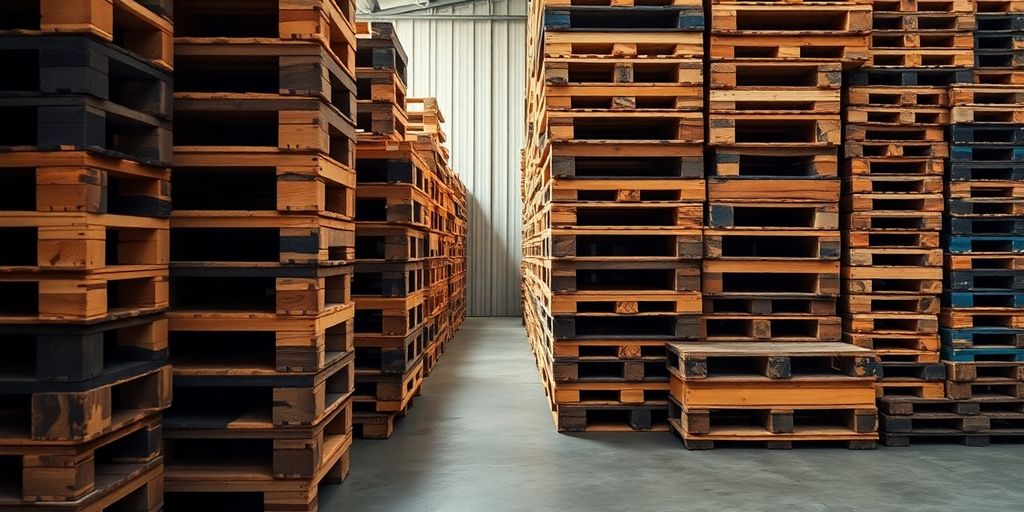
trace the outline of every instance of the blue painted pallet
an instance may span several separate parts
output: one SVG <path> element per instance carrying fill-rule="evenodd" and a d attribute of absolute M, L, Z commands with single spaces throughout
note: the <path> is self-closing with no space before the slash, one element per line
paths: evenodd
<path fill-rule="evenodd" d="M 957 349 L 947 346 L 942 346 L 941 358 L 946 361 L 961 362 L 988 361 L 996 360 L 1001 361 L 1007 361 L 1024 362 L 1024 348 L 998 348 L 994 347 L 976 348 L 977 347 Z"/>
<path fill-rule="evenodd" d="M 1021 350 L 1024 345 L 1024 329 L 1017 329 L 1001 327 L 975 327 L 958 329 L 940 328 L 939 332 L 942 345 L 951 349 L 958 348 L 979 347 L 986 347 Z"/>
<path fill-rule="evenodd" d="M 960 161 L 962 162 L 952 162 L 949 166 L 949 171 L 950 180 L 955 182 L 981 180 L 1001 180 L 1024 181 L 1024 163 L 984 162 Z"/>
<path fill-rule="evenodd" d="M 1024 15 L 1014 13 L 1010 14 L 1006 13 L 976 13 L 976 33 L 998 32 L 1011 31 L 1024 31 Z"/>
<path fill-rule="evenodd" d="M 858 86 L 946 86 L 958 83 L 973 83 L 974 79 L 973 70 L 967 69 L 933 68 L 874 68 L 870 69 L 861 69 L 849 74 L 849 85 Z"/>
<path fill-rule="evenodd" d="M 561 6 L 547 8 L 544 12 L 544 29 L 555 31 L 584 31 L 591 32 L 614 31 L 644 32 L 687 31 L 697 32 L 703 31 L 705 26 L 703 8 L 694 6 Z"/>
<path fill-rule="evenodd" d="M 951 141 L 957 144 L 963 143 L 972 144 L 978 143 L 983 144 L 989 143 L 1008 144 L 1024 144 L 1024 126 L 1003 124 L 979 124 L 956 124 L 951 127 Z"/>
<path fill-rule="evenodd" d="M 950 157 L 952 162 L 977 162 L 1011 164 L 1024 163 L 1024 146 L 1011 145 L 981 144 L 959 144 L 954 140 L 954 145 L 951 146 Z"/>
<path fill-rule="evenodd" d="M 963 253 L 996 252 L 1003 253 L 1024 254 L 1024 236 L 999 236 L 947 235 L 946 246 L 949 253 Z"/>
<path fill-rule="evenodd" d="M 1004 217 L 953 217 L 948 219 L 948 232 L 953 235 L 996 236 L 1013 236 L 1018 233 L 1024 233 L 1024 218 Z M 954 205 L 954 200 L 950 200 L 949 212 L 955 214 L 964 209 L 964 202 Z"/>
<path fill-rule="evenodd" d="M 959 291 L 993 291 L 1004 292 L 1016 290 L 1024 290 L 1024 272 L 1011 270 L 1001 270 L 954 270 L 946 272 L 946 285 L 950 290 Z"/>
<path fill-rule="evenodd" d="M 951 291 L 945 293 L 944 303 L 954 308 L 997 307 L 1003 308 L 1010 307 L 1017 308 L 1024 307 L 1024 292 L 1016 291 Z"/>

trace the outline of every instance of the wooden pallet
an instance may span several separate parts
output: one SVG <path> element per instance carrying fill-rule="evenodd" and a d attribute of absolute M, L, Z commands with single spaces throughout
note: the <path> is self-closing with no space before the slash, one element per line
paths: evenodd
<path fill-rule="evenodd" d="M 0 313 L 2 323 L 26 324 L 31 323 L 90 323 L 142 316 L 162 311 L 168 308 L 168 281 L 166 267 L 150 266 L 126 270 L 116 269 L 95 271 L 84 277 L 43 274 L 29 271 L 5 272 L 0 277 L 0 296 L 4 298 Z"/>
<path fill-rule="evenodd" d="M 101 153 L 81 151 L 11 151 L 0 155 L 0 180 L 3 184 L 3 202 L 9 206 L 6 216 L 17 212 L 78 212 L 92 214 L 107 214 L 143 217 L 166 218 L 170 212 L 169 181 L 170 171 L 165 168 L 147 166 Z"/>
<path fill-rule="evenodd" d="M 383 373 L 404 375 L 414 367 L 426 351 L 430 341 L 430 333 L 426 326 L 422 326 L 406 336 L 393 336 L 361 334 L 355 337 L 355 369 L 360 370 L 365 370 Z"/>
<path fill-rule="evenodd" d="M 276 426 L 259 410 L 247 411 L 235 404 L 225 404 L 224 408 L 213 413 L 200 409 L 188 409 L 189 404 L 185 403 L 183 408 L 171 411 L 164 420 L 164 441 L 168 459 L 166 463 L 169 468 L 190 466 L 189 461 L 215 459 L 225 466 L 261 472 L 268 470 L 278 480 L 312 479 L 339 446 L 350 444 L 352 435 L 352 406 L 349 393 L 344 398 L 326 405 L 329 412 L 313 425 L 283 428 Z M 182 397 L 191 402 L 196 399 L 192 394 Z"/>
<path fill-rule="evenodd" d="M 686 381 L 734 377 L 740 375 L 758 375 L 773 379 L 788 379 L 806 376 L 843 375 L 853 377 L 867 377 L 879 375 L 878 365 L 873 355 L 868 351 L 853 350 L 843 344 L 831 343 L 816 343 L 772 342 L 768 348 L 762 343 L 713 343 L 691 344 L 670 343 L 666 346 L 668 351 L 667 366 L 672 374 Z"/>
<path fill-rule="evenodd" d="M 7 395 L 24 397 L 23 400 L 10 400 L 5 407 L 1 444 L 61 444 L 86 443 L 141 422 L 146 418 L 158 413 L 170 405 L 170 367 L 166 365 L 158 366 L 139 373 L 115 375 L 105 383 L 97 379 L 90 388 L 90 381 L 60 385 L 47 384 L 11 386 Z M 24 404 L 29 406 L 27 410 L 11 409 L 13 404 Z"/>
<path fill-rule="evenodd" d="M 178 92 L 255 92 L 319 98 L 334 106 L 351 119 L 355 111 L 357 87 L 354 72 L 334 51 L 344 51 L 341 47 L 328 48 L 315 42 L 283 39 L 257 38 L 178 37 L 175 41 L 175 53 L 178 60 L 175 85 Z"/>
<path fill-rule="evenodd" d="M 5 6 L 2 16 L 8 20 L 3 31 L 13 35 L 66 34 L 89 34 L 103 40 L 115 42 L 134 55 L 162 69 L 169 71 L 173 68 L 173 51 L 172 22 L 152 1 L 122 0 L 73 0 L 66 2 L 51 0 L 34 0 Z"/>
<path fill-rule="evenodd" d="M 178 359 L 174 366 L 175 391 L 178 396 L 175 412 L 187 415 L 199 414 L 198 426 L 203 427 L 203 415 L 218 416 L 208 410 L 208 403 L 217 403 L 226 416 L 234 414 L 256 418 L 260 428 L 316 426 L 345 403 L 354 388 L 354 356 L 352 352 L 334 352 L 325 369 L 306 372 L 278 372 L 267 365 L 243 360 L 233 364 L 226 364 L 215 358 Z M 217 429 L 226 428 L 221 422 L 223 418 L 211 420 Z M 274 397 L 268 402 L 265 397 Z"/>
<path fill-rule="evenodd" d="M 421 357 L 405 374 L 394 375 L 368 370 L 360 370 L 356 372 L 356 386 L 353 400 L 357 414 L 368 412 L 400 414 L 407 410 L 415 396 L 420 394 L 425 375 L 423 362 Z"/>
<path fill-rule="evenodd" d="M 670 405 L 670 424 L 674 432 L 681 437 L 686 448 L 692 450 L 713 449 L 717 443 L 755 444 L 771 449 L 791 449 L 794 443 L 800 446 L 821 443 L 840 443 L 851 449 L 874 449 L 877 438 L 878 415 L 874 408 L 854 409 L 799 409 L 789 408 L 709 409 L 684 407 L 673 401 Z"/>
<path fill-rule="evenodd" d="M 158 507 L 161 496 L 159 485 L 148 485 L 156 479 L 157 483 L 162 469 L 160 414 L 153 414 L 88 442 L 65 445 L 29 446 L 0 442 L 0 454 L 13 463 L 14 471 L 5 474 L 6 481 L 11 484 L 0 500 L 0 505 L 11 509 L 43 507 L 57 507 L 68 510 L 95 512 L 120 501 L 127 505 L 137 499 Z M 144 493 L 134 494 L 137 489 L 145 489 Z M 132 510 L 152 510 L 152 508 L 133 508 Z"/>
<path fill-rule="evenodd" d="M 175 93 L 176 152 L 267 152 L 271 148 L 283 153 L 301 151 L 324 153 L 347 166 L 352 166 L 356 135 L 353 120 L 336 108 L 322 102 L 317 98 L 256 93 L 184 93 Z"/>
<path fill-rule="evenodd" d="M 53 96 L 39 94 L 1 98 L 0 111 L 6 120 L 26 129 L 6 132 L 0 139 L 0 148 L 34 149 L 45 151 L 57 149 L 99 150 L 123 158 L 130 158 L 154 165 L 165 167 L 171 156 L 171 139 L 170 124 L 166 119 L 140 112 L 114 102 L 88 96 Z"/>
<path fill-rule="evenodd" d="M 230 0 L 215 0 L 208 2 L 197 0 L 178 0 L 176 38 L 206 38 L 208 42 L 222 43 L 232 39 L 250 42 L 254 39 L 275 39 L 281 41 L 300 41 L 317 43 L 328 51 L 331 59 L 351 74 L 355 72 L 355 2 L 330 0 L 302 0 L 290 2 L 276 2 L 268 9 L 253 10 L 250 6 L 235 3 Z M 237 23 L 242 17 L 248 21 L 243 24 Z"/>
<path fill-rule="evenodd" d="M 21 81 L 6 86 L 13 91 L 42 93 L 46 95 L 61 94 L 85 95 L 112 102 L 129 110 L 166 119 L 171 116 L 171 75 L 166 72 L 134 57 L 112 43 L 92 39 L 86 36 L 30 36 L 20 37 L 16 36 L 0 39 L 0 50 L 10 55 L 33 55 L 34 58 L 12 59 L 10 71 L 23 77 Z M 131 94 L 125 93 L 130 88 Z"/>
<path fill-rule="evenodd" d="M 167 358 L 167 321 L 157 316 L 146 316 L 84 326 L 58 324 L 48 325 L 7 325 L 0 328 L 0 335 L 9 340 L 0 381 L 11 390 L 27 385 L 33 386 L 37 383 L 53 383 L 56 388 L 65 383 L 82 383 L 88 381 L 93 384 L 114 382 L 121 376 L 140 373 L 159 365 Z M 110 343 L 105 343 L 104 339 L 113 339 Z"/>

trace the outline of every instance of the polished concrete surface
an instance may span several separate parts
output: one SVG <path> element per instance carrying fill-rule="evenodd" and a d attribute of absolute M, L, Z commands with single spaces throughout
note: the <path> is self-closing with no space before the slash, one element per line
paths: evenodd
<path fill-rule="evenodd" d="M 787 452 L 737 448 L 690 452 L 670 433 L 559 434 L 555 430 L 519 318 L 468 320 L 425 385 L 408 416 L 398 421 L 393 438 L 383 441 L 357 439 L 352 450 L 352 476 L 343 484 L 321 489 L 320 511 L 368 512 L 379 511 L 598 511 L 615 510 L 645 512 L 680 511 L 936 511 L 1024 511 L 1024 445 L 996 445 L 986 448 L 969 448 L 956 445 L 915 445 L 908 448 L 883 448 L 873 451 L 851 451 L 841 448 L 798 448 Z"/>

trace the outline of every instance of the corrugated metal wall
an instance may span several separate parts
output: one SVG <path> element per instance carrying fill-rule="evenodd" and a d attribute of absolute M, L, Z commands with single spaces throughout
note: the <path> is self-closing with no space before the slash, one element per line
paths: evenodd
<path fill-rule="evenodd" d="M 409 96 L 436 96 L 447 121 L 445 125 L 453 166 L 469 189 L 470 202 L 468 244 L 468 314 L 472 316 L 512 316 L 520 314 L 520 272 L 521 210 L 519 196 L 520 150 L 523 146 L 526 0 L 484 0 L 422 10 L 392 18 L 372 17 L 394 23 L 410 60 L 408 82 Z"/>

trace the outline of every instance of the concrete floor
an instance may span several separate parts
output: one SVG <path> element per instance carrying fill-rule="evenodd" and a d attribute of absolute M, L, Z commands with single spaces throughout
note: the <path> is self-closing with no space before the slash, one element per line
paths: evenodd
<path fill-rule="evenodd" d="M 723 449 L 690 452 L 670 433 L 559 434 L 555 430 L 519 318 L 468 320 L 431 376 L 407 417 L 398 421 L 394 436 L 388 441 L 356 440 L 352 450 L 352 474 L 344 484 L 321 489 L 320 511 L 528 511 L 532 512 L 630 510 L 641 512 L 765 510 L 802 511 L 1024 511 L 1024 445 L 996 445 L 986 448 L 968 448 L 955 445 L 928 445 L 854 452 L 839 448 L 798 448 L 787 452 L 752 449 Z"/>

